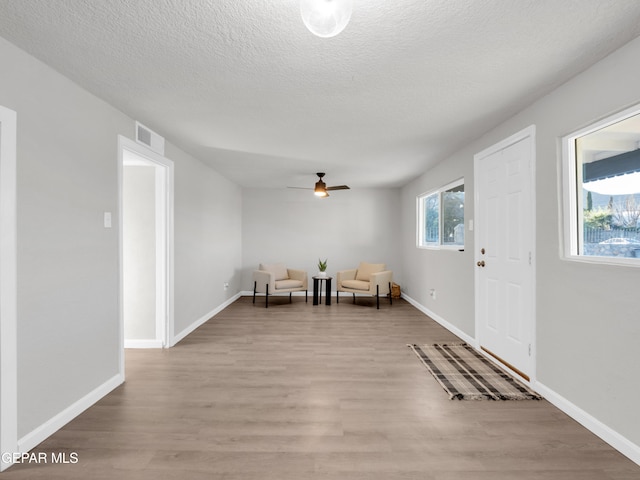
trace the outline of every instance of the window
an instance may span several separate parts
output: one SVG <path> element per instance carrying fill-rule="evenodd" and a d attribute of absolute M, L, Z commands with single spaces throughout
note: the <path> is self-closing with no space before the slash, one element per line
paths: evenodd
<path fill-rule="evenodd" d="M 640 263 L 640 105 L 619 114 L 608 118 L 563 139 L 565 204 L 565 251 L 568 258 L 615 263 Z"/>
<path fill-rule="evenodd" d="M 464 246 L 464 180 L 461 179 L 433 192 L 418 197 L 418 247 L 454 247 L 459 248 Z"/>

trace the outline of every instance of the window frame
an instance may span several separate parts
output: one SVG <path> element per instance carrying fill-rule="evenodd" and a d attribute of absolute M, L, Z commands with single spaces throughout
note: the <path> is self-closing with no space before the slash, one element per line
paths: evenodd
<path fill-rule="evenodd" d="M 466 242 L 466 234 L 462 244 L 449 244 L 443 243 L 443 211 L 444 205 L 443 198 L 443 194 L 456 187 L 465 186 L 464 177 L 461 177 L 439 188 L 417 195 L 416 200 L 416 210 L 417 214 L 416 229 L 416 247 L 421 249 L 440 250 L 456 250 L 454 251 L 464 250 Z M 424 213 L 424 199 L 434 195 L 438 195 L 438 242 L 426 242 L 424 235 L 425 214 Z M 465 229 L 465 218 L 463 214 L 462 224 Z M 464 206 L 466 210 L 466 194 Z"/>
<path fill-rule="evenodd" d="M 640 103 L 617 113 L 610 115 L 561 138 L 562 154 L 561 158 L 562 166 L 562 177 L 560 197 L 562 204 L 562 220 L 561 247 L 563 260 L 586 263 L 617 265 L 640 267 L 640 258 L 584 255 L 584 242 L 582 238 L 583 227 L 583 216 L 579 214 L 584 208 L 582 195 L 578 195 L 580 179 L 578 175 L 576 156 L 576 139 L 623 121 L 640 114 Z"/>

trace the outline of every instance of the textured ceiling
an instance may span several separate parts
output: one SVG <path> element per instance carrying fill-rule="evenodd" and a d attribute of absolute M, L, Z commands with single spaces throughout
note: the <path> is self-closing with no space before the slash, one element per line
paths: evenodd
<path fill-rule="evenodd" d="M 339 36 L 325 40 L 314 36 L 303 26 L 297 0 L 0 0 L 0 35 L 214 167 L 221 174 L 243 186 L 311 186 L 316 179 L 314 172 L 325 171 L 327 184 L 348 184 L 354 187 L 401 186 L 456 149 L 461 143 L 475 138 L 640 34 L 640 0 L 355 0 L 351 22 Z"/>

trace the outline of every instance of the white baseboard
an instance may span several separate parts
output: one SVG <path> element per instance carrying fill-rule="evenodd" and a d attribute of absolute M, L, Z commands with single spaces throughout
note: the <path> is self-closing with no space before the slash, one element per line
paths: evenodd
<path fill-rule="evenodd" d="M 540 382 L 536 382 L 533 387 L 539 393 L 549 402 L 568 415 L 635 463 L 640 465 L 640 446 L 635 444 L 625 437 L 606 425 Z"/>
<path fill-rule="evenodd" d="M 148 339 L 124 339 L 124 349 L 135 349 L 158 348 L 163 348 L 162 341 L 153 339 L 154 340 Z"/>
<path fill-rule="evenodd" d="M 472 345 L 475 345 L 475 339 L 464 332 L 452 324 L 448 322 L 441 317 L 419 303 L 407 295 L 402 292 L 401 297 L 423 313 L 431 318 L 455 335 L 462 339 L 463 341 Z"/>
<path fill-rule="evenodd" d="M 191 333 L 223 310 L 228 306 L 234 302 L 243 295 L 243 291 L 233 296 L 210 312 L 206 314 L 178 334 L 174 336 L 173 340 L 170 347 L 174 346 Z"/>
<path fill-rule="evenodd" d="M 74 403 L 61 412 L 18 440 L 18 452 L 23 453 L 27 452 L 35 447 L 43 441 L 97 402 L 124 382 L 124 376 L 121 374 L 117 374 L 79 400 Z"/>
<path fill-rule="evenodd" d="M 560 410 L 575 420 L 604 441 L 637 464 L 640 465 L 640 447 L 572 403 L 565 398 L 536 380 L 535 382 L 528 384 L 533 390 L 540 394 L 548 401 Z M 476 346 L 476 340 L 463 332 L 416 301 L 403 293 L 401 296 L 416 308 L 421 311 L 470 345 Z M 497 363 L 495 364 L 504 369 L 504 366 Z M 484 352 L 479 352 L 486 356 Z M 492 361 L 494 360 L 487 356 Z"/>

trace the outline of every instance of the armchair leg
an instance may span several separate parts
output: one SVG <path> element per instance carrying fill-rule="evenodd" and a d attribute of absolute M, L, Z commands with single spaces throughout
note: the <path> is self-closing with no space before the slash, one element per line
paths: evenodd
<path fill-rule="evenodd" d="M 256 292 L 257 287 L 257 283 L 258 282 L 254 281 L 253 298 L 253 304 L 255 304 Z"/>
<path fill-rule="evenodd" d="M 265 308 L 268 308 L 268 300 L 269 290 L 269 286 L 270 285 L 266 284 L 266 288 L 265 303 Z"/>
<path fill-rule="evenodd" d="M 379 285 L 376 285 L 376 301 L 377 309 L 379 309 Z"/>
<path fill-rule="evenodd" d="M 305 303 L 308 303 L 308 290 L 305 290 Z"/>
<path fill-rule="evenodd" d="M 292 303 L 292 292 L 290 292 L 290 303 Z"/>
<path fill-rule="evenodd" d="M 391 282 L 389 282 L 389 295 L 390 305 L 392 305 L 392 293 Z"/>
<path fill-rule="evenodd" d="M 336 303 L 339 303 L 339 290 L 336 290 Z"/>
<path fill-rule="evenodd" d="M 354 292 L 353 294 L 353 304 L 357 303 L 356 302 L 356 297 Z"/>

